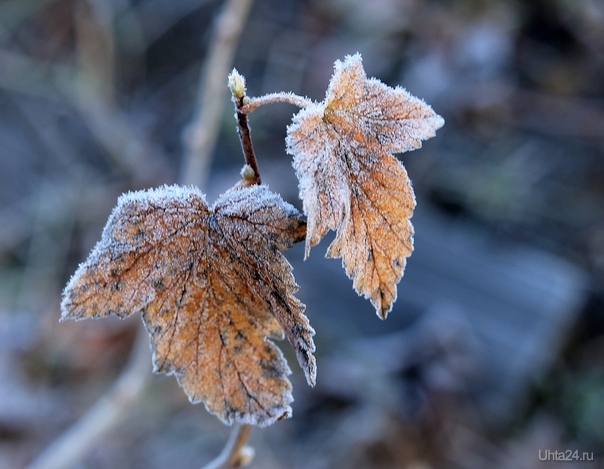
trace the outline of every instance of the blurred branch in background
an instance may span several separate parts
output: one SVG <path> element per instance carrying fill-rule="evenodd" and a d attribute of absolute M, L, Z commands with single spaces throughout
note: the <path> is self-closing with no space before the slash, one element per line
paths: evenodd
<path fill-rule="evenodd" d="M 75 34 L 77 74 L 75 83 L 77 92 L 74 103 L 78 106 L 99 143 L 104 147 L 116 168 L 129 175 L 135 183 L 145 185 L 165 177 L 163 171 L 155 172 L 158 168 L 153 168 L 153 162 L 166 162 L 166 157 L 159 152 L 157 145 L 153 145 L 140 136 L 129 121 L 124 112 L 120 110 L 116 98 L 115 80 L 116 68 L 116 58 L 115 41 L 113 28 L 114 16 L 111 7 L 112 3 L 99 0 L 83 0 L 75 5 Z"/>
<path fill-rule="evenodd" d="M 159 182 L 165 175 L 165 166 L 167 159 L 156 145 L 152 145 L 135 127 L 117 103 L 115 85 L 116 63 L 115 39 L 112 26 L 113 20 L 110 2 L 83 0 L 75 4 L 74 22 L 75 42 L 75 66 L 66 65 L 63 61 L 45 61 L 21 52 L 0 50 L 0 61 L 5 65 L 0 72 L 0 85 L 7 89 L 69 105 L 78 111 L 117 170 L 125 174 L 134 181 L 135 185 L 147 185 L 153 182 Z"/>
<path fill-rule="evenodd" d="M 228 0 L 222 12 L 215 22 L 213 37 L 200 81 L 194 120 L 186 130 L 184 138 L 186 152 L 179 179 L 185 185 L 194 184 L 204 188 L 208 176 L 209 164 L 218 134 L 220 122 L 227 94 L 227 87 L 225 78 L 233 65 L 235 50 L 252 4 L 252 0 Z"/>
<path fill-rule="evenodd" d="M 29 469 L 59 469 L 68 468 L 76 465 L 98 441 L 104 437 L 129 414 L 131 407 L 135 405 L 148 382 L 151 375 L 150 366 L 151 356 L 149 348 L 147 333 L 140 328 L 127 365 L 114 385 L 94 406 L 69 429 L 59 437 L 29 465 Z"/>
<path fill-rule="evenodd" d="M 112 106 L 116 106 L 116 91 L 115 86 L 116 60 L 115 41 L 114 37 L 112 3 L 95 0 L 85 0 L 75 5 L 75 12 L 76 58 L 78 74 L 78 91 L 79 99 L 85 102 L 92 99 Z"/>

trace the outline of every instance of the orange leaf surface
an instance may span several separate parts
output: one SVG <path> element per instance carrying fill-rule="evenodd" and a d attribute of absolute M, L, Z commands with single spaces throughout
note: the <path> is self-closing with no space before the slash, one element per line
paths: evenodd
<path fill-rule="evenodd" d="M 154 371 L 175 375 L 192 403 L 203 402 L 208 410 L 228 424 L 235 422 L 264 426 L 291 415 L 291 385 L 287 377 L 291 372 L 281 352 L 272 341 L 286 336 L 292 344 L 309 383 L 314 386 L 316 371 L 313 337 L 314 333 L 304 313 L 304 305 L 292 295 L 298 288 L 293 278 L 291 266 L 279 251 L 304 238 L 304 223 L 294 208 L 264 186 L 252 186 L 226 192 L 209 209 L 202 193 L 193 188 L 166 186 L 158 189 L 122 195 L 110 217 L 101 238 L 85 263 L 80 266 L 66 287 L 62 304 L 62 320 L 104 317 L 111 314 L 124 317 L 139 311 L 149 333 L 153 355 Z"/>
<path fill-rule="evenodd" d="M 360 55 L 356 54 L 336 63 L 335 70 L 323 102 L 310 105 L 297 114 L 288 128 L 287 147 L 289 153 L 294 156 L 293 164 L 300 182 L 300 195 L 308 222 L 306 242 L 306 256 L 330 229 L 336 231 L 336 237 L 327 252 L 327 257 L 342 257 L 343 265 L 357 292 L 370 299 L 380 317 L 385 319 L 397 295 L 396 285 L 402 276 L 407 258 L 413 251 L 413 228 L 410 221 L 415 205 L 415 198 L 405 167 L 390 153 L 410 151 L 421 147 L 421 141 L 432 137 L 445 122 L 429 106 L 400 87 L 392 88 L 373 78 L 367 79 Z"/>

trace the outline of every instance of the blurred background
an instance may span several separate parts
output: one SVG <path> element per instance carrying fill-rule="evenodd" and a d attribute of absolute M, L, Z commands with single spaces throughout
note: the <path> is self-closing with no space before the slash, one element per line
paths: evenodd
<path fill-rule="evenodd" d="M 127 364 L 141 319 L 58 323 L 61 289 L 95 243 L 120 193 L 184 180 L 201 184 L 210 201 L 237 181 L 243 161 L 226 86 L 226 76 L 219 76 L 219 92 L 204 96 L 214 70 L 235 66 L 247 79 L 249 96 L 286 90 L 322 100 L 336 60 L 360 51 L 368 75 L 422 97 L 447 123 L 421 150 L 400 155 L 413 181 L 418 203 L 414 217 L 416 249 L 399 286 L 399 298 L 386 322 L 379 320 L 369 302 L 356 296 L 339 260 L 323 259 L 328 238 L 304 262 L 302 245 L 286 252 L 301 287 L 298 294 L 317 333 L 318 386 L 308 389 L 288 342 L 280 343 L 293 369 L 294 417 L 265 429 L 253 429 L 250 442 L 257 452 L 252 468 L 604 468 L 604 5 L 600 0 L 457 1 L 383 0 L 256 0 L 243 23 L 240 38 L 221 37 L 233 53 L 211 53 L 223 2 L 206 0 L 3 0 L 0 4 L 0 469 L 25 467 L 104 395 Z M 97 440 L 74 468 L 197 468 L 219 453 L 230 431 L 200 405 L 192 407 L 172 376 L 152 375 L 148 358 L 148 378 L 119 425 Z M 249 117 L 263 181 L 298 208 L 297 183 L 284 144 L 285 130 L 295 108 L 282 104 L 260 108 Z M 556 462 L 551 454 L 556 451 L 593 461 Z M 205 144 L 206 157 L 192 157 Z M 218 96 L 217 112 L 207 102 Z"/>

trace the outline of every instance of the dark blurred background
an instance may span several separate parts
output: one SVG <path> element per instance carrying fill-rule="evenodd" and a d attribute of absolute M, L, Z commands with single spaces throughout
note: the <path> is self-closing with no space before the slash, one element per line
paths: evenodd
<path fill-rule="evenodd" d="M 237 47 L 233 65 L 246 77 L 250 96 L 286 90 L 322 100 L 336 60 L 360 51 L 367 73 L 392 86 L 400 85 L 427 101 L 447 123 L 421 150 L 401 155 L 416 189 L 416 248 L 399 287 L 399 298 L 387 321 L 379 320 L 369 302 L 357 297 L 338 260 L 324 260 L 327 239 L 304 262 L 302 245 L 287 252 L 301 288 L 298 294 L 317 333 L 318 386 L 309 390 L 287 343 L 280 344 L 293 367 L 294 418 L 251 433 L 258 468 L 480 468 L 603 467 L 604 427 L 604 3 L 598 0 L 484 1 L 355 0 L 255 0 Z M 182 166 L 213 29 L 223 2 L 204 0 L 3 0 L 0 4 L 0 469 L 23 467 L 91 407 L 121 373 L 140 325 L 140 319 L 58 323 L 61 289 L 97 240 L 121 192 L 176 182 Z M 123 423 L 98 441 L 76 468 L 198 468 L 220 451 L 230 431 L 200 405 L 191 407 L 173 377 L 152 376 Z M 297 185 L 284 144 L 285 129 L 295 108 L 282 104 L 260 108 L 249 117 L 263 180 L 298 208 Z M 225 96 L 218 137 L 207 172 L 200 176 L 210 201 L 237 181 L 243 163 L 231 103 Z M 594 458 L 589 462 L 555 462 L 553 452 Z"/>

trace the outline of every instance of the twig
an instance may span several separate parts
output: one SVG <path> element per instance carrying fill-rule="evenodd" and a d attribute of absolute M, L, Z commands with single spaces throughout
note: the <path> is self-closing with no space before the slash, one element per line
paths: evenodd
<path fill-rule="evenodd" d="M 186 153 L 182 168 L 182 172 L 179 179 L 185 184 L 195 184 L 203 186 L 203 179 L 207 177 L 207 170 L 212 152 L 217 138 L 226 92 L 224 79 L 227 75 L 234 59 L 235 49 L 252 4 L 252 0 L 228 0 L 217 19 L 209 52 L 199 90 L 199 97 L 197 105 L 197 115 L 185 133 L 185 139 Z"/>
<path fill-rule="evenodd" d="M 259 107 L 266 104 L 277 103 L 279 102 L 292 104 L 301 108 L 305 108 L 315 103 L 308 98 L 297 95 L 291 92 L 280 92 L 278 93 L 272 93 L 258 97 L 249 98 L 249 101 L 240 109 L 242 113 L 248 114 Z"/>
<path fill-rule="evenodd" d="M 80 99 L 87 100 L 92 98 L 104 102 L 115 103 L 115 83 L 116 55 L 114 33 L 112 27 L 112 19 L 111 2 L 102 2 L 98 0 L 86 0 L 76 4 L 75 15 L 75 21 L 77 72 L 77 89 Z"/>
<path fill-rule="evenodd" d="M 246 113 L 241 110 L 251 101 L 246 95 L 245 78 L 234 68 L 228 77 L 228 85 L 232 95 L 232 101 L 235 105 L 236 117 L 239 125 L 237 129 L 246 164 L 242 171 L 242 184 L 246 185 L 261 184 L 261 180 L 258 166 L 251 138 L 251 134 Z"/>
<path fill-rule="evenodd" d="M 77 463 L 101 438 L 112 430 L 128 415 L 128 411 L 139 398 L 151 375 L 150 368 L 150 352 L 148 335 L 144 329 L 140 328 L 128 363 L 121 375 L 110 391 L 105 394 L 86 414 L 56 440 L 29 465 L 28 469 L 64 469 Z"/>
<path fill-rule="evenodd" d="M 254 455 L 254 451 L 251 447 L 245 446 L 252 428 L 251 425 L 241 425 L 233 428 L 231 435 L 226 445 L 221 454 L 202 469 L 230 469 L 242 467 L 248 464 L 252 459 Z"/>
<path fill-rule="evenodd" d="M 311 100 L 294 94 L 290 92 L 274 93 L 255 98 L 249 98 L 245 93 L 245 79 L 234 69 L 229 76 L 229 85 L 232 95 L 232 99 L 235 105 L 238 124 L 238 133 L 240 140 L 246 163 L 242 175 L 246 185 L 261 184 L 261 179 L 257 162 L 251 138 L 247 115 L 260 106 L 271 103 L 283 102 L 293 104 L 303 108 L 307 107 L 313 104 Z"/>
<path fill-rule="evenodd" d="M 247 184 L 261 184 L 261 180 L 258 166 L 251 138 L 250 129 L 248 123 L 247 114 L 240 111 L 241 107 L 243 104 L 243 98 L 240 98 L 236 104 L 237 110 L 236 114 L 238 123 L 238 133 L 240 140 L 246 163 L 251 169 L 253 172 L 253 176 L 249 177 L 245 177 Z"/>

